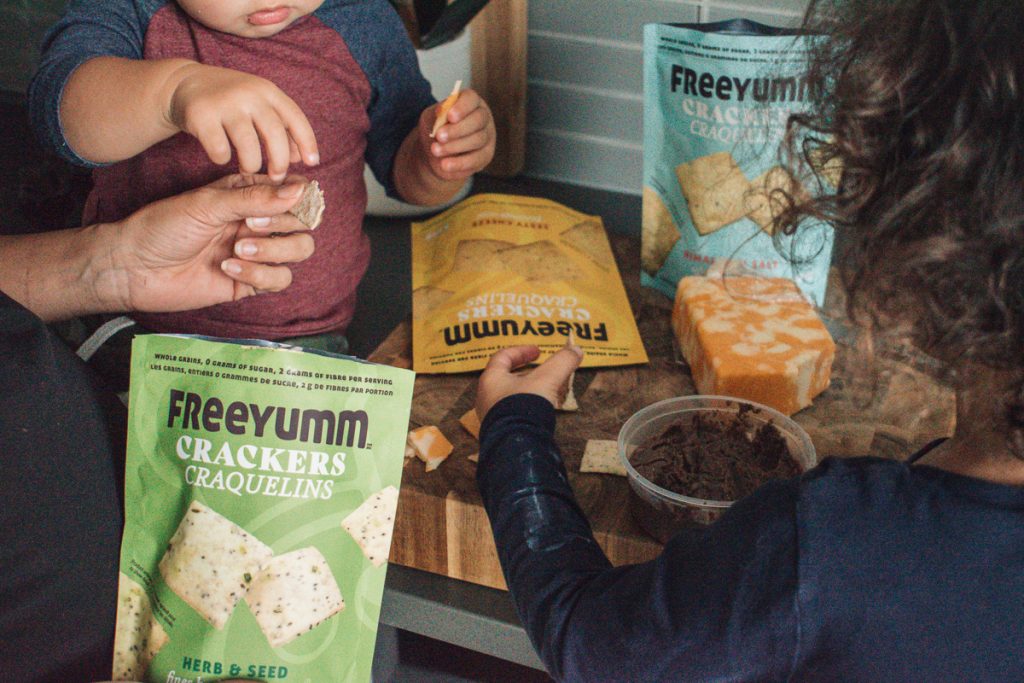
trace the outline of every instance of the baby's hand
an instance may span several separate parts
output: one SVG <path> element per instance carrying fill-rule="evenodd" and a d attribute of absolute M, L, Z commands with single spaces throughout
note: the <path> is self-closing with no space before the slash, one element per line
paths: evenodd
<path fill-rule="evenodd" d="M 170 99 L 168 116 L 173 125 L 197 138 L 212 161 L 218 164 L 227 164 L 231 159 L 233 147 L 238 160 L 239 171 L 244 174 L 257 174 L 263 166 L 261 147 L 266 153 L 266 174 L 277 183 L 285 178 L 290 163 L 303 162 L 310 167 L 319 164 L 319 153 L 314 133 L 304 113 L 295 102 L 270 81 L 253 75 L 230 69 L 195 64 L 182 68 Z"/>
<path fill-rule="evenodd" d="M 437 105 L 427 108 L 421 115 L 419 124 L 421 144 L 434 174 L 445 180 L 462 180 L 481 170 L 490 163 L 494 155 L 496 134 L 493 117 L 486 103 L 474 90 L 463 90 L 447 115 L 447 123 L 441 127 L 432 139 L 430 134 L 435 122 Z"/>

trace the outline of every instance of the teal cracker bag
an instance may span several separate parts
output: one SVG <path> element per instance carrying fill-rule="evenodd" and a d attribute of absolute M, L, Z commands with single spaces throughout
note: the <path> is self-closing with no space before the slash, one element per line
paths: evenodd
<path fill-rule="evenodd" d="M 712 263 L 740 273 L 792 278 L 816 305 L 823 303 L 833 243 L 833 229 L 820 221 L 805 221 L 794 236 L 774 235 L 773 217 L 780 213 L 785 194 L 797 198 L 825 189 L 817 174 L 799 172 L 795 178 L 780 165 L 779 151 L 788 117 L 804 109 L 809 93 L 805 77 L 807 43 L 814 38 L 798 31 L 773 28 L 743 19 L 709 24 L 651 24 L 644 27 L 644 148 L 641 282 L 672 297 L 682 276 L 704 274 Z"/>
<path fill-rule="evenodd" d="M 114 680 L 165 681 L 214 681 L 229 678 L 282 681 L 369 681 L 387 560 L 398 496 L 414 379 L 410 371 L 267 342 L 225 341 L 174 335 L 144 335 L 133 341 L 125 493 L 125 527 L 122 545 L 113 667 Z"/>

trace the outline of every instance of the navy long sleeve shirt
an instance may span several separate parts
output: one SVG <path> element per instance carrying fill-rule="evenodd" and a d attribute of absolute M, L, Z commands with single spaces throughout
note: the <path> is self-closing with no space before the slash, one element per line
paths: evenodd
<path fill-rule="evenodd" d="M 874 458 L 828 459 L 799 479 L 771 482 L 731 507 L 715 525 L 678 533 L 655 561 L 612 568 L 575 500 L 553 437 L 555 413 L 547 401 L 531 394 L 507 397 L 490 411 L 483 424 L 478 479 L 511 595 L 527 633 L 552 676 L 563 681 L 887 681 L 1024 681 L 1024 489 L 964 477 L 931 467 Z"/>

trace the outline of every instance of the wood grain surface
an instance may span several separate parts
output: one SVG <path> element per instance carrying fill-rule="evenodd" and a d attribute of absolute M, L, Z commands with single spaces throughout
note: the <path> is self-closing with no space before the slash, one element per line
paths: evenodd
<path fill-rule="evenodd" d="M 639 241 L 611 234 L 610 238 L 650 361 L 649 365 L 578 370 L 573 385 L 581 410 L 558 415 L 556 434 L 575 493 L 601 545 L 615 566 L 654 558 L 662 546 L 642 532 L 629 513 L 629 487 L 624 477 L 579 472 L 580 461 L 587 439 L 615 439 L 627 418 L 642 407 L 666 398 L 696 393 L 686 366 L 678 359 L 670 326 L 671 300 L 639 284 Z M 955 396 L 941 380 L 939 366 L 900 340 L 877 340 L 871 358 L 860 349 L 866 337 L 845 319 L 839 285 L 833 282 L 822 314 L 838 344 L 831 386 L 808 408 L 792 416 L 810 434 L 819 457 L 865 455 L 904 458 L 933 439 L 949 435 L 954 427 Z M 497 588 L 505 588 L 494 544 L 475 483 L 475 464 L 467 458 L 478 451 L 477 441 L 462 428 L 457 419 L 472 406 L 478 372 L 459 375 L 419 375 L 416 380 L 410 427 L 436 424 L 454 445 L 454 453 L 435 471 L 427 474 L 418 458 L 406 460 L 390 559 L 396 563 Z M 370 357 L 372 361 L 411 368 L 411 330 L 409 322 L 401 324 Z"/>
<path fill-rule="evenodd" d="M 492 110 L 497 134 L 495 156 L 485 172 L 494 176 L 508 177 L 518 174 L 525 165 L 526 143 L 527 53 L 527 0 L 492 0 L 471 23 L 473 88 L 481 94 Z"/>

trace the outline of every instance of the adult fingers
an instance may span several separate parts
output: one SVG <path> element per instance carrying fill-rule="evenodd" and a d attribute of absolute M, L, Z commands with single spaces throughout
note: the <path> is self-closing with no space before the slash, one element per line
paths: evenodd
<path fill-rule="evenodd" d="M 256 262 L 279 264 L 299 262 L 311 256 L 314 251 L 314 242 L 312 236 L 307 233 L 298 232 L 290 234 L 271 237 L 248 237 L 237 240 L 234 246 L 234 254 L 241 259 Z"/>
<path fill-rule="evenodd" d="M 273 265 L 251 262 L 235 258 L 231 258 L 222 262 L 221 267 L 223 272 L 237 283 L 250 287 L 257 292 L 275 292 L 283 290 L 292 283 L 292 274 L 289 268 L 283 265 Z M 246 291 L 236 287 L 236 294 Z"/>
<path fill-rule="evenodd" d="M 255 179 L 251 185 L 231 186 L 225 187 L 223 183 L 232 182 L 239 183 L 244 182 L 236 176 L 212 184 L 196 192 L 182 196 L 180 201 L 187 202 L 185 210 L 198 216 L 211 225 L 221 225 L 254 217 L 271 217 L 285 212 L 297 203 L 303 192 L 306 183 L 287 179 L 284 185 L 276 186 L 262 183 Z"/>

